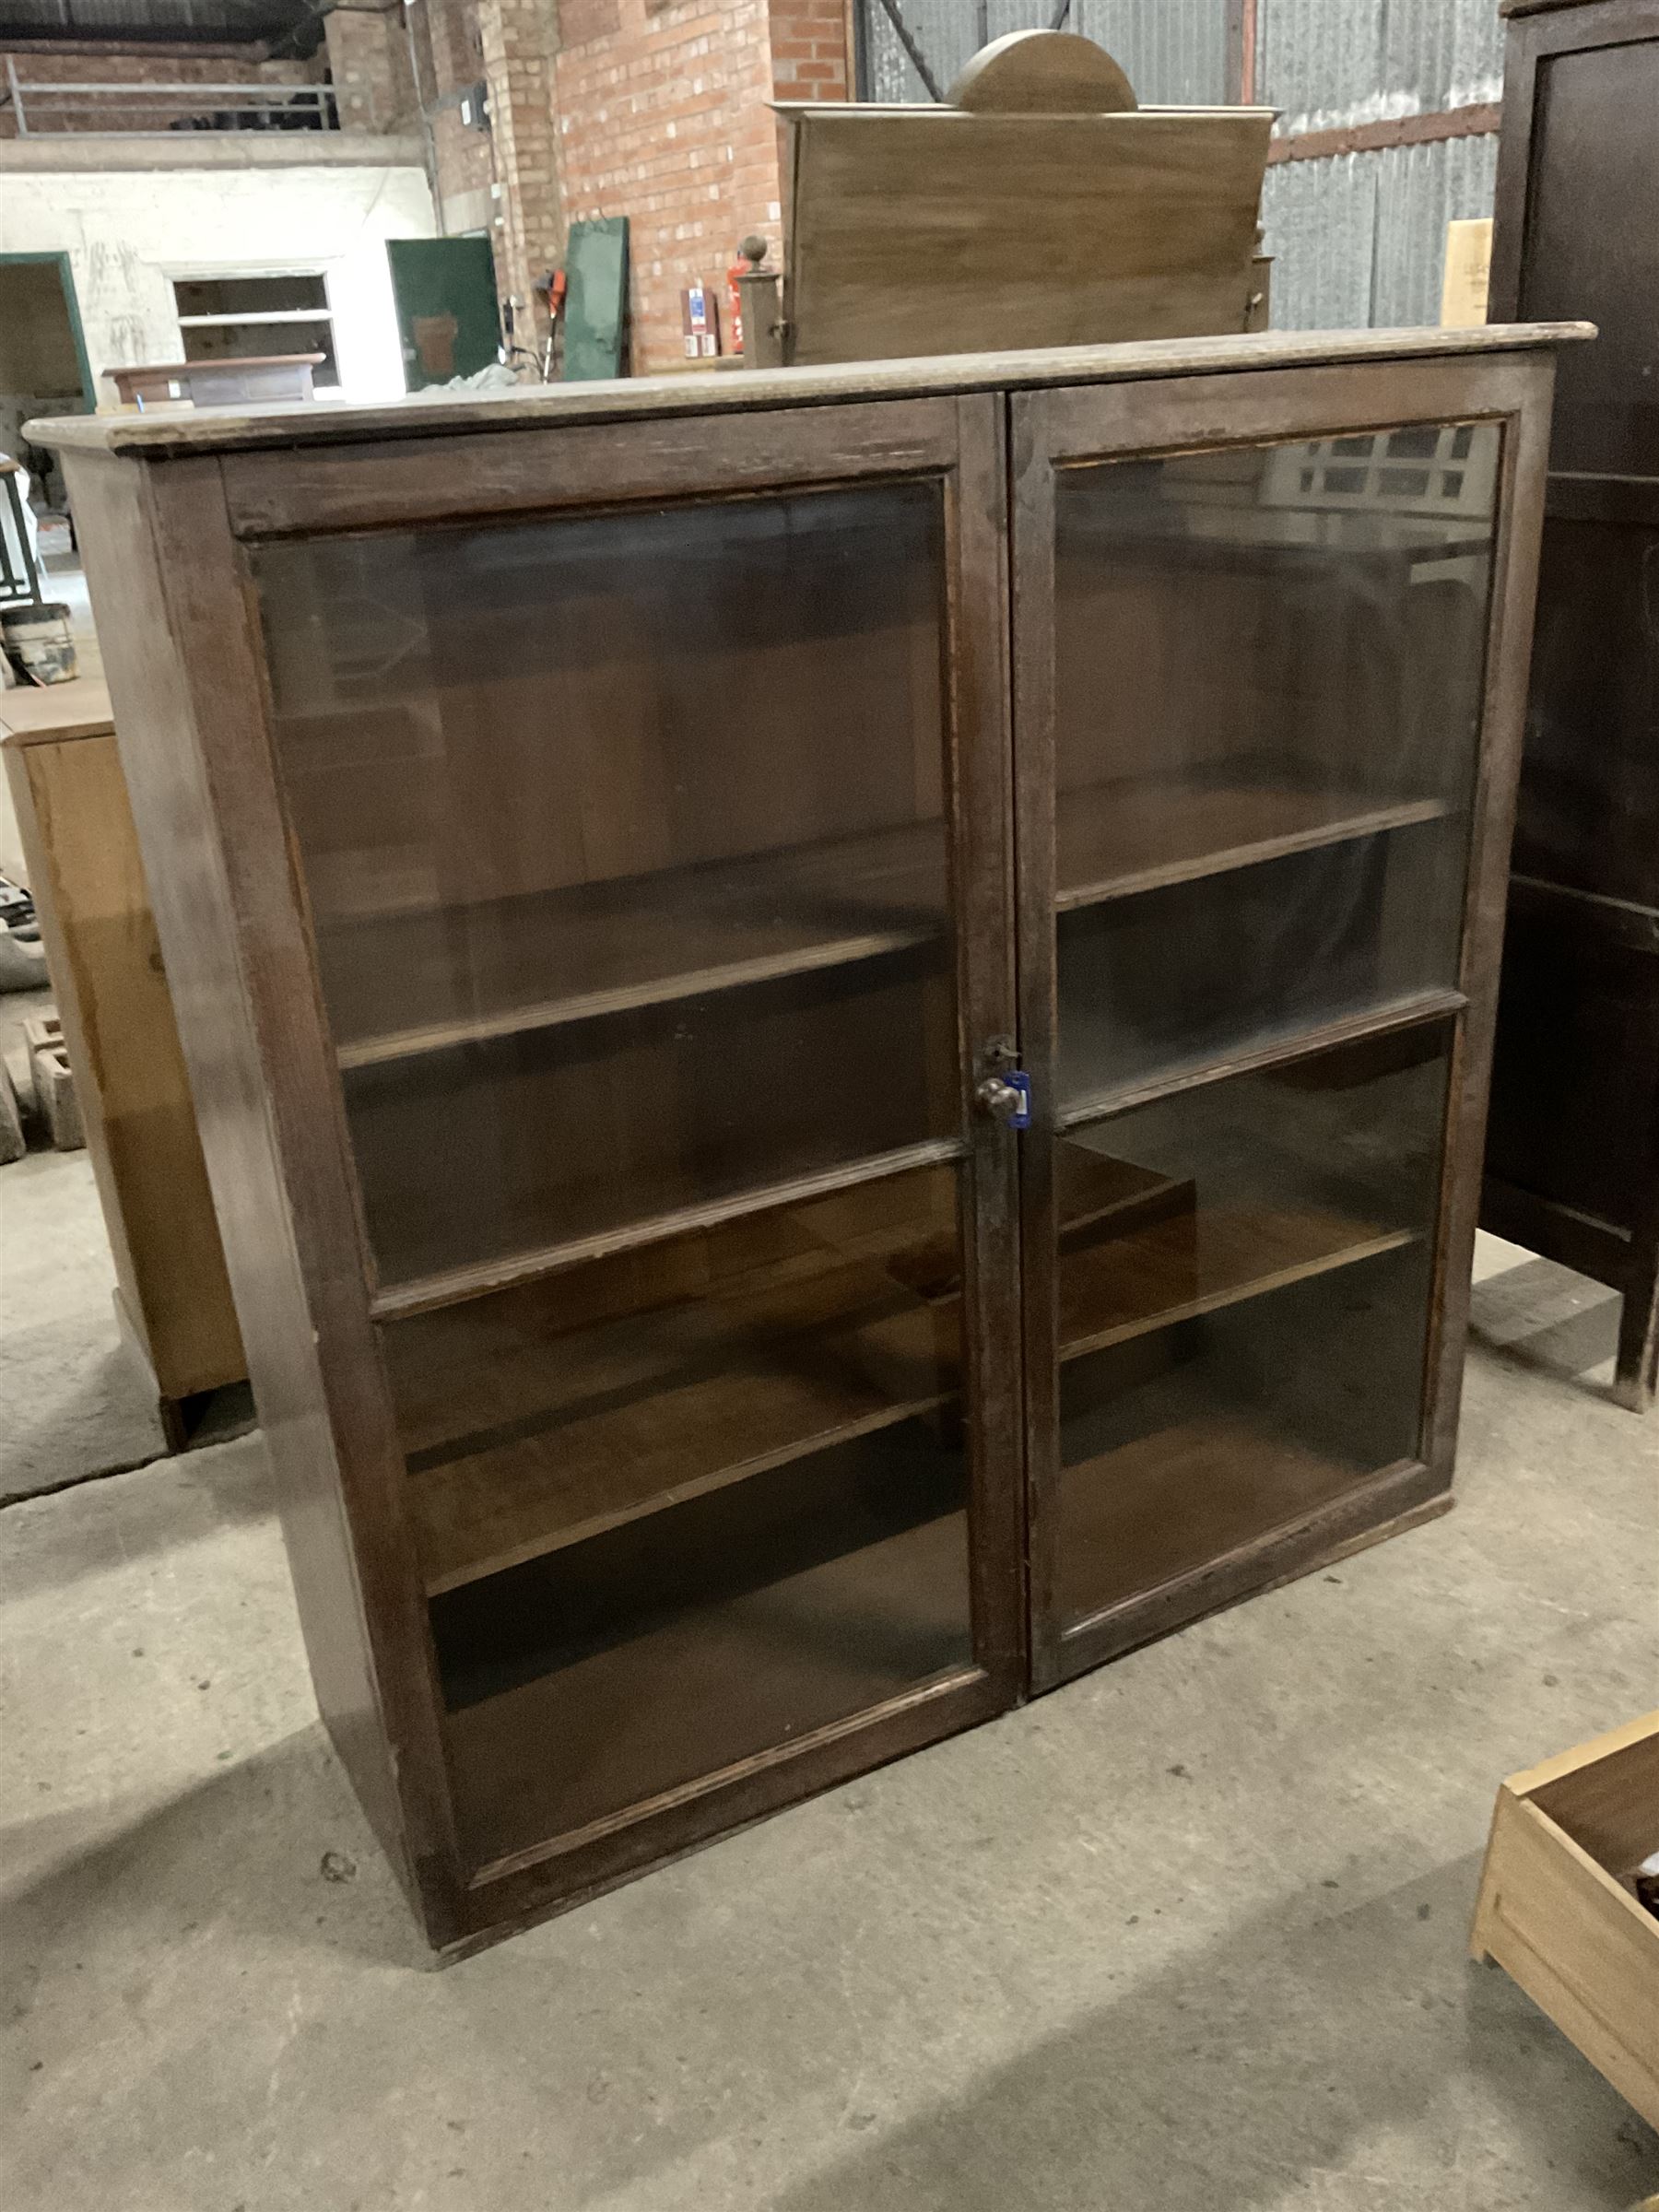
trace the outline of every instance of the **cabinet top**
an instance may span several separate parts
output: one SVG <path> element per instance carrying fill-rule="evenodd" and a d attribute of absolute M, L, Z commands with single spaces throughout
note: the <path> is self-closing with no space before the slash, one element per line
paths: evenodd
<path fill-rule="evenodd" d="M 1561 322 L 1492 325 L 1464 329 L 1420 328 L 1225 335 L 1085 347 L 1014 350 L 713 374 L 681 374 L 482 392 L 425 392 L 382 403 L 284 402 L 263 406 L 56 418 L 29 423 L 24 435 L 46 448 L 154 459 L 248 449 L 333 443 L 594 421 L 740 412 L 870 397 L 906 397 L 1149 380 L 1176 376 L 1535 349 L 1596 335 L 1591 323 Z"/>

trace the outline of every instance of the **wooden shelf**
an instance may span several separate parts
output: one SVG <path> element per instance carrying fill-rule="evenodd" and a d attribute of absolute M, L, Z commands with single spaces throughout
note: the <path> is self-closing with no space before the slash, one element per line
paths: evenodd
<path fill-rule="evenodd" d="M 458 1338 L 391 1331 L 386 1340 L 395 1397 L 407 1409 L 417 1406 L 441 1357 L 442 1420 L 426 1425 L 406 1409 L 410 1504 L 429 1596 L 438 1595 L 817 1453 L 944 1408 L 960 1390 L 961 1311 L 955 1241 L 935 1231 L 871 1255 L 891 1184 L 864 1185 L 864 1205 L 844 1209 L 832 1243 L 797 1245 L 715 1292 L 586 1328 L 538 1333 L 517 1314 L 477 1306 L 443 1323 Z M 1410 1242 L 1414 1236 L 1320 1212 L 1243 1207 L 1194 1216 L 1190 1185 L 1075 1146 L 1061 1151 L 1061 1358 L 1066 1360 Z M 937 1210 L 920 1187 L 907 1200 L 913 1219 Z"/>
<path fill-rule="evenodd" d="M 821 1450 L 939 1408 L 959 1390 L 960 1316 L 957 1238 L 929 1227 L 954 1204 L 953 1166 L 869 1183 L 749 1224 L 747 1255 L 757 1262 L 718 1293 L 573 1331 L 527 1325 L 524 1311 L 481 1304 L 386 1335 L 386 1353 L 410 1475 L 411 1509 L 429 1595 L 436 1595 Z M 1102 1222 L 1166 1179 L 1070 1145 L 1061 1151 L 1063 1200 L 1079 1222 Z"/>
<path fill-rule="evenodd" d="M 935 818 L 861 837 L 533 896 L 319 923 L 320 951 L 339 1064 L 349 1070 L 892 954 L 944 937 L 947 929 L 945 826 Z"/>
<path fill-rule="evenodd" d="M 946 925 L 945 828 L 935 820 L 778 853 L 509 900 L 321 923 L 321 948 L 340 1066 L 351 1070 L 900 952 L 944 936 Z M 1130 779 L 1061 794 L 1058 839 L 1059 912 L 1443 817 L 1443 800 L 1302 789 L 1282 775 Z"/>
<path fill-rule="evenodd" d="M 1443 799 L 1306 787 L 1286 774 L 1284 764 L 1244 761 L 1228 764 L 1228 774 L 1126 779 L 1059 793 L 1057 798 L 1056 910 L 1065 912 L 1317 848 L 1441 818 L 1450 811 Z"/>
<path fill-rule="evenodd" d="M 1372 1006 L 1301 1027 L 1276 1029 L 1248 1049 L 1210 1055 L 1112 1086 L 1082 1089 L 1060 1107 L 1054 1118 L 1060 1130 L 1074 1129 L 1147 1102 L 1258 1069 L 1301 1061 L 1348 1043 L 1453 1016 L 1468 1004 L 1465 994 L 1454 989 L 1436 988 L 1383 998 Z"/>
<path fill-rule="evenodd" d="M 371 1312 L 377 1321 L 405 1320 L 530 1285 L 591 1261 L 653 1245 L 791 1206 L 826 1199 L 965 1156 L 966 1147 L 959 1138 L 945 1137 L 866 1155 L 827 1168 L 699 1202 L 673 1204 L 615 1227 L 503 1256 L 405 1277 L 384 1284 L 371 1298 Z M 666 1189 L 656 1195 L 672 1198 L 679 1194 Z"/>
<path fill-rule="evenodd" d="M 535 1677 L 445 1715 L 444 1727 L 469 1857 L 484 1865 L 603 1819 L 618 1806 L 693 1783 L 707 1775 L 971 1666 L 966 1514 L 944 1512 L 765 1583 L 641 1623 L 639 1632 L 554 1665 Z M 558 1746 L 558 1759 L 526 1756 L 526 1746 Z"/>
<path fill-rule="evenodd" d="M 545 1343 L 512 1344 L 505 1330 L 497 1362 L 512 1363 L 542 1401 L 536 1409 L 439 1448 L 442 1457 L 412 1456 L 409 1496 L 429 1594 L 437 1594 L 782 1465 L 940 1406 L 959 1387 L 958 1309 L 928 1307 L 880 1269 L 830 1258 L 821 1271 L 738 1293 L 670 1306 Z"/>
<path fill-rule="evenodd" d="M 1240 1408 L 1221 1407 L 1151 1431 L 1095 1458 L 1066 1466 L 1062 1477 L 1059 1608 L 1068 1626 L 1196 1571 L 1329 1502 L 1379 1470 L 1356 1459 L 1314 1447 Z M 1133 1562 L 1132 1587 L 1123 1581 L 1125 1562 Z"/>
<path fill-rule="evenodd" d="M 1059 1273 L 1061 1359 L 1065 1361 L 1414 1242 L 1418 1232 L 1368 1226 L 1329 1212 L 1242 1206 L 1171 1215 L 1126 1236 L 1087 1245 L 1063 1254 Z"/>

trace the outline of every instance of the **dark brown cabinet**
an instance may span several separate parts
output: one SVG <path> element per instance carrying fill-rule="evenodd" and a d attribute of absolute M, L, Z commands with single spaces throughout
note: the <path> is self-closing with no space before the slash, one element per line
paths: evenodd
<path fill-rule="evenodd" d="M 1594 346 L 1569 349 L 1560 365 L 1541 557 L 1536 631 L 1514 849 L 1483 1206 L 1486 1226 L 1618 1289 L 1623 1298 L 1615 1390 L 1636 1411 L 1652 1406 L 1659 1368 L 1659 0 L 1519 0 L 1511 6 L 1492 281 L 1494 316 L 1584 315 L 1600 327 Z"/>
<path fill-rule="evenodd" d="M 1549 378 L 1548 332 L 1218 341 L 630 385 L 474 405 L 62 427 L 159 907 L 324 1712 L 436 1946 L 454 1947 L 589 1893 L 684 1845 L 995 1712 L 1112 1652 L 1447 1500 Z"/>

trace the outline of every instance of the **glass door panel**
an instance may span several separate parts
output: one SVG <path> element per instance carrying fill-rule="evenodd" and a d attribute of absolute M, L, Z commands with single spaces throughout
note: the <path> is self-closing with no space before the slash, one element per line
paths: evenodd
<path fill-rule="evenodd" d="M 1080 1112 L 1111 1092 L 1455 983 L 1481 705 L 1500 432 L 1495 426 L 1446 425 L 1155 458 L 1070 464 L 1055 471 L 1055 883 L 1060 1112 Z"/>
<path fill-rule="evenodd" d="M 1434 1021 L 1182 1091 L 1142 1107 L 1077 1124 L 1055 1138 L 1060 1462 L 1055 1602 L 1065 1627 L 1205 1566 L 1418 1453 L 1440 1157 L 1452 1039 L 1451 1024 Z"/>
<path fill-rule="evenodd" d="M 933 479 L 469 527 L 382 531 L 265 544 L 253 559 L 269 642 L 278 762 L 308 894 L 369 1232 L 382 1288 L 418 1283 L 959 1135 L 959 1088 L 944 807 L 942 487 Z"/>
<path fill-rule="evenodd" d="M 445 1705 L 445 1726 L 467 1854 L 477 1865 L 568 1832 L 972 1665 L 959 1170 L 946 1163 L 861 1183 L 575 1267 L 487 1298 L 385 1324 L 382 1331 Z M 546 1743 L 546 1759 L 524 1760 L 526 1741 Z"/>
<path fill-rule="evenodd" d="M 954 468 L 970 466 L 960 413 L 943 406 L 928 477 L 859 480 L 855 453 L 832 488 L 265 542 L 252 556 L 269 647 L 275 747 L 312 924 L 374 1275 L 372 1304 L 430 1632 L 455 1819 L 469 1871 L 617 1822 L 930 1690 L 942 1715 L 1012 1698 L 1018 1645 L 1011 1326 L 1018 1267 L 1013 1139 L 967 1111 L 962 1037 L 1009 1033 L 1006 706 L 992 673 L 947 676 L 948 591 L 979 631 L 994 622 L 1000 566 L 995 512 L 946 521 Z M 996 484 L 994 414 L 986 402 L 971 466 Z M 959 945 L 953 917 L 967 902 L 989 950 Z"/>
<path fill-rule="evenodd" d="M 1490 629 L 1501 426 L 1453 421 L 1204 447 L 1219 403 L 1198 378 L 1158 409 L 1162 454 L 1120 451 L 1130 418 L 1082 390 L 1021 402 L 1015 576 L 1025 581 L 1025 661 L 1016 668 L 1016 744 L 1052 752 L 1054 821 L 1020 824 L 1021 905 L 1053 932 L 1024 947 L 1022 1034 L 1036 1109 L 1021 1161 L 1028 1366 L 1053 1394 L 1030 1415 L 1034 1677 L 1042 1686 L 1209 1605 L 1272 1558 L 1409 1484 L 1423 1461 L 1448 1089 L 1461 1011 L 1464 928 Z M 1329 383 L 1288 374 L 1273 400 L 1288 426 L 1330 406 Z M 1338 404 L 1391 398 L 1387 381 L 1357 375 Z"/>

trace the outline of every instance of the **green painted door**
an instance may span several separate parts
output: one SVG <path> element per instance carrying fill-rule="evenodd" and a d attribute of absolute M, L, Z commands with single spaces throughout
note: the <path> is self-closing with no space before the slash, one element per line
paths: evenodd
<path fill-rule="evenodd" d="M 413 391 L 470 374 L 496 360 L 501 338 L 490 241 L 483 236 L 387 241 L 387 249 L 407 389 Z"/>
<path fill-rule="evenodd" d="M 567 382 L 615 378 L 627 372 L 629 272 L 629 224 L 626 216 L 577 222 L 570 226 L 566 255 L 567 283 L 562 376 Z"/>

